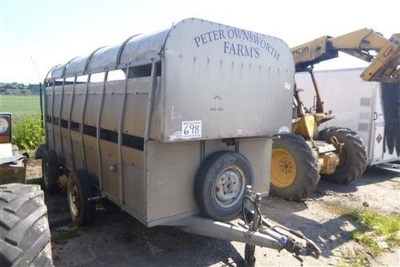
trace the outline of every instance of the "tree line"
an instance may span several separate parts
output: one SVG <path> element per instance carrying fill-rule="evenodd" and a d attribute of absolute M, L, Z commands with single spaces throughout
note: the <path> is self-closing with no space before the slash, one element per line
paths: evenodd
<path fill-rule="evenodd" d="M 9 89 L 27 89 L 28 87 L 28 86 L 22 83 L 14 82 L 10 83 L 6 83 L 0 82 L 0 87 L 5 87 Z"/>

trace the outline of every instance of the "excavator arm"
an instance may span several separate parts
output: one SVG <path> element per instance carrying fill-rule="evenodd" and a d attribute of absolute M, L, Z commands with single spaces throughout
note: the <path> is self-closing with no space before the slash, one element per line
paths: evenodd
<path fill-rule="evenodd" d="M 336 37 L 324 36 L 304 44 L 291 48 L 297 73 L 298 72 L 308 71 L 311 76 L 315 92 L 315 103 L 313 108 L 315 112 L 305 112 L 299 93 L 301 89 L 295 90 L 295 98 L 297 102 L 297 113 L 299 117 L 293 125 L 294 132 L 302 135 L 307 139 L 311 139 L 318 134 L 317 127 L 322 123 L 334 117 L 324 112 L 323 104 L 315 78 L 313 74 L 313 66 L 317 63 L 335 58 L 339 56 L 339 52 L 345 53 L 370 63 L 360 75 L 361 79 L 368 82 L 372 81 L 381 83 L 381 100 L 383 105 L 385 122 L 385 127 L 384 152 L 388 148 L 391 155 L 395 149 L 398 156 L 400 155 L 400 42 L 400 33 L 395 33 L 388 39 L 378 33 L 366 28 L 365 28 Z"/>
<path fill-rule="evenodd" d="M 389 40 L 380 34 L 369 29 L 365 28 L 338 37 L 324 36 L 307 43 L 291 48 L 293 55 L 296 68 L 296 72 L 306 71 L 315 64 L 338 57 L 340 51 L 370 63 L 361 75 L 361 78 L 366 81 L 373 81 L 389 83 L 396 83 L 400 82 L 400 34 L 393 34 Z"/>

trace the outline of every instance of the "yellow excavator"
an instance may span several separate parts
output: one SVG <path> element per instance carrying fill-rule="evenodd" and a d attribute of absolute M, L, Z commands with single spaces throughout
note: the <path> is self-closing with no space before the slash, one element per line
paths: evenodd
<path fill-rule="evenodd" d="M 294 94 L 294 113 L 291 133 L 279 134 L 273 142 L 271 181 L 270 194 L 292 201 L 302 201 L 308 197 L 315 191 L 320 178 L 337 183 L 348 184 L 359 178 L 365 170 L 367 165 L 366 149 L 362 140 L 356 132 L 351 129 L 343 127 L 330 127 L 319 131 L 318 126 L 335 117 L 331 112 L 325 112 L 322 99 L 313 72 L 313 68 L 315 64 L 338 57 L 340 51 L 370 63 L 360 76 L 362 80 L 380 82 L 385 123 L 385 145 L 390 153 L 400 153 L 400 33 L 393 34 L 389 40 L 373 30 L 364 28 L 338 37 L 324 36 L 292 48 L 296 72 L 308 72 L 311 76 L 315 92 L 313 106 L 308 108 L 304 106 L 301 97 L 302 89 L 295 87 Z"/>

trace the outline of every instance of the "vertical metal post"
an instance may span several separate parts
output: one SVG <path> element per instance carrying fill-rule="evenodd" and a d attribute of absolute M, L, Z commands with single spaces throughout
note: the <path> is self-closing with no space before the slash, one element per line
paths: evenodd
<path fill-rule="evenodd" d="M 316 95 L 316 112 L 318 113 L 322 113 L 324 112 L 323 103 L 321 99 L 321 97 L 318 86 L 317 85 L 315 77 L 313 71 L 312 67 L 309 71 L 312 81 Z"/>
<path fill-rule="evenodd" d="M 61 155 L 65 156 L 64 152 L 63 139 L 61 131 L 62 131 L 61 127 L 62 117 L 62 112 L 64 105 L 64 99 L 65 85 L 66 79 L 64 76 L 61 90 L 61 96 L 59 110 L 59 122 L 58 126 L 59 134 L 60 145 Z"/>
<path fill-rule="evenodd" d="M 75 93 L 77 81 L 77 75 L 75 75 L 74 79 L 74 83 L 72 88 L 71 101 L 69 109 L 68 120 L 68 138 L 71 150 L 70 157 L 70 158 L 72 165 L 72 169 L 75 170 L 75 162 L 73 157 L 74 151 L 73 144 L 72 146 L 71 130 L 71 126 L 72 112 L 75 99 Z"/>
<path fill-rule="evenodd" d="M 250 230 L 255 232 L 257 231 L 260 224 L 260 220 L 261 220 L 259 212 L 261 204 L 261 194 L 257 192 L 255 199 L 255 206 L 256 210 L 254 211 L 253 222 L 251 227 Z M 245 244 L 245 260 L 246 266 L 251 267 L 255 266 L 255 262 L 256 260 L 255 256 L 255 252 L 256 246 L 254 245 Z M 247 194 L 250 195 L 251 193 L 251 187 L 247 187 Z"/>
<path fill-rule="evenodd" d="M 86 111 L 87 101 L 89 92 L 89 85 L 91 77 L 91 73 L 89 73 L 88 76 L 85 89 L 85 97 L 83 103 L 83 108 L 81 116 L 80 127 L 80 136 L 82 147 L 82 152 L 81 150 L 82 156 L 82 166 L 85 170 L 87 167 L 87 163 L 86 159 L 85 146 L 83 134 L 84 128 L 84 120 Z"/>
<path fill-rule="evenodd" d="M 124 176 L 125 178 L 124 171 L 122 153 L 122 147 L 121 149 L 122 144 L 123 134 L 123 127 L 125 116 L 127 98 L 128 82 L 128 77 L 129 69 L 127 66 L 126 70 L 125 83 L 125 87 L 123 93 L 123 101 L 120 112 L 118 130 L 118 145 L 119 165 L 119 169 L 118 173 L 119 179 L 119 203 L 121 206 L 124 205 Z"/>
<path fill-rule="evenodd" d="M 55 135 L 54 128 L 55 130 L 54 123 L 54 98 L 55 100 L 54 94 L 56 81 L 54 79 L 53 81 L 52 92 L 52 96 L 51 113 L 51 120 L 52 136 L 52 147 L 55 151 L 56 149 L 55 139 Z"/>
<path fill-rule="evenodd" d="M 106 83 L 108 79 L 109 70 L 108 72 L 108 69 L 105 73 L 104 78 L 103 85 L 101 93 L 101 97 L 100 102 L 98 108 L 97 118 L 96 127 L 96 137 L 97 151 L 98 167 L 99 175 L 98 173 L 99 183 L 99 189 L 103 191 L 103 185 L 102 164 L 102 159 L 100 142 L 101 128 L 101 124 L 102 114 L 104 102 L 106 91 Z"/>
<path fill-rule="evenodd" d="M 39 87 L 40 101 L 40 106 L 41 122 L 41 128 L 44 129 L 44 118 L 45 114 L 43 112 L 43 94 L 42 83 L 39 83 Z"/>
<path fill-rule="evenodd" d="M 153 100 L 154 102 L 153 96 L 155 92 L 157 83 L 155 82 L 157 81 L 156 62 L 153 61 L 152 65 L 150 81 L 150 91 L 148 97 L 148 103 L 146 117 L 146 122 L 145 126 L 143 154 L 144 156 L 144 183 L 145 188 L 148 186 L 148 181 L 147 177 L 148 173 L 148 143 L 150 138 L 151 130 L 152 113 L 153 109 Z M 144 192 L 144 199 L 145 199 L 144 203 L 148 202 L 147 201 L 148 193 L 147 194 L 147 189 L 145 189 Z"/>

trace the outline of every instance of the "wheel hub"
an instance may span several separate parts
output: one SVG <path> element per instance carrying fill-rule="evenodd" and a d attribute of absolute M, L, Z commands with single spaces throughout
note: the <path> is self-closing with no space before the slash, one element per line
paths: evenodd
<path fill-rule="evenodd" d="M 294 167 L 292 164 L 292 162 L 286 158 L 284 158 L 279 161 L 280 172 L 286 175 L 290 175 L 293 171 Z"/>
<path fill-rule="evenodd" d="M 215 186 L 215 196 L 220 205 L 225 206 L 230 206 L 237 201 L 238 197 L 241 193 L 243 185 L 243 176 L 240 175 L 240 173 L 233 170 L 226 170 L 219 176 L 217 182 Z"/>
<path fill-rule="evenodd" d="M 49 164 L 46 160 L 43 165 L 44 165 L 43 172 L 43 180 L 46 186 L 49 184 L 48 171 L 49 173 Z"/>
<path fill-rule="evenodd" d="M 78 217 L 80 212 L 79 195 L 77 186 L 75 185 L 69 193 L 68 198 L 70 210 L 74 217 Z"/>
<path fill-rule="evenodd" d="M 275 149 L 272 154 L 272 170 L 271 181 L 273 185 L 279 187 L 284 188 L 290 186 L 294 181 L 296 177 L 296 172 L 297 172 L 295 160 L 293 158 L 289 153 L 284 150 L 280 149 Z"/>

